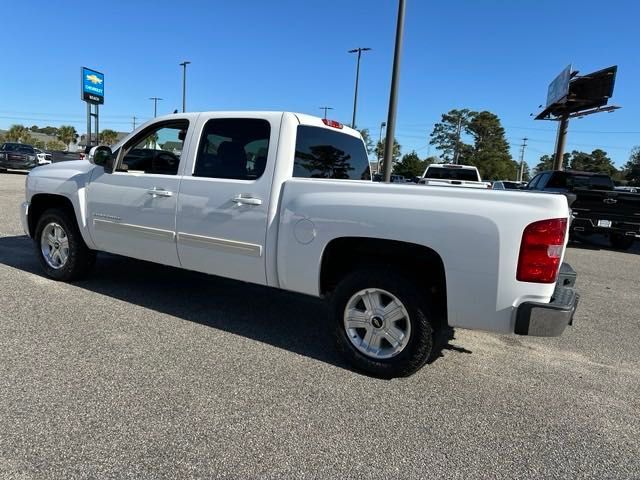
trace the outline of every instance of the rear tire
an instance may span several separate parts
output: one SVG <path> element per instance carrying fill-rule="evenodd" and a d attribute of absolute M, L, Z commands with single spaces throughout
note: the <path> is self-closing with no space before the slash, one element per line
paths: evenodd
<path fill-rule="evenodd" d="M 94 265 L 96 256 L 95 252 L 88 248 L 81 235 L 74 217 L 65 210 L 55 208 L 44 211 L 37 222 L 34 237 L 34 246 L 36 254 L 47 276 L 55 280 L 64 281 L 72 281 L 86 276 Z"/>
<path fill-rule="evenodd" d="M 619 250 L 627 250 L 632 247 L 635 241 L 635 237 L 633 237 L 617 234 L 611 234 L 609 240 L 612 247 Z"/>
<path fill-rule="evenodd" d="M 422 367 L 429 358 L 433 347 L 434 337 L 434 329 L 429 309 L 425 297 L 414 284 L 400 273 L 381 269 L 362 269 L 347 275 L 337 286 L 331 298 L 330 319 L 338 349 L 351 365 L 357 369 L 379 378 L 391 378 L 411 375 Z"/>

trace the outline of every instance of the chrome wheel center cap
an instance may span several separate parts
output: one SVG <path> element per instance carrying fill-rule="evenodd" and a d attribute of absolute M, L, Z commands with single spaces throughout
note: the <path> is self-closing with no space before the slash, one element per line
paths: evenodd
<path fill-rule="evenodd" d="M 377 328 L 381 328 L 382 327 L 384 323 L 383 319 L 379 316 L 373 316 L 371 319 L 371 323 L 373 327 Z"/>

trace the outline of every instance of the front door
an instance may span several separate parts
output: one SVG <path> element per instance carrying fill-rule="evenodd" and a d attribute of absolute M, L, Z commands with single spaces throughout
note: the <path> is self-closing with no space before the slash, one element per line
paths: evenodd
<path fill-rule="evenodd" d="M 116 165 L 113 173 L 107 173 L 101 168 L 95 168 L 87 193 L 87 204 L 90 233 L 98 248 L 105 251 L 168 265 L 178 266 L 175 232 L 175 217 L 182 164 L 181 156 L 189 126 L 188 119 L 163 122 L 152 125 L 141 132 L 115 152 Z"/>
<path fill-rule="evenodd" d="M 271 190 L 274 171 L 276 148 L 282 114 L 273 114 L 253 118 L 249 115 L 238 118 L 207 116 L 201 115 L 193 136 L 194 145 L 189 156 L 195 159 L 194 163 L 187 166 L 181 183 L 177 217 L 177 238 L 179 258 L 182 266 L 189 269 L 255 283 L 266 284 L 265 249 Z"/>

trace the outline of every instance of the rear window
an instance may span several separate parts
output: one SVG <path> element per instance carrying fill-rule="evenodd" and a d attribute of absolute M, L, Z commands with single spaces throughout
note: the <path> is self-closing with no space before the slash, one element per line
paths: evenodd
<path fill-rule="evenodd" d="M 428 167 L 424 178 L 433 179 L 461 180 L 464 181 L 479 181 L 477 172 L 473 169 L 438 167 Z"/>
<path fill-rule="evenodd" d="M 297 135 L 293 176 L 304 178 L 319 178 L 365 180 L 371 179 L 368 157 L 362 140 L 353 136 L 324 128 L 300 125 L 297 130 Z"/>
<path fill-rule="evenodd" d="M 569 188 L 587 188 L 591 189 L 614 190 L 614 185 L 610 177 L 602 175 L 586 176 L 588 175 L 571 175 L 567 180 L 567 184 Z"/>

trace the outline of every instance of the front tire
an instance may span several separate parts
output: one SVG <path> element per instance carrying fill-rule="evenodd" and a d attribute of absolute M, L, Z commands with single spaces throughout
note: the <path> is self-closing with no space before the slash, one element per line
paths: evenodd
<path fill-rule="evenodd" d="M 92 268 L 95 262 L 95 252 L 89 249 L 83 240 L 75 220 L 67 211 L 60 209 L 48 209 L 38 219 L 34 237 L 34 246 L 37 256 L 46 275 L 55 280 L 64 281 L 71 281 L 84 277 Z"/>
<path fill-rule="evenodd" d="M 391 378 L 411 375 L 423 366 L 430 356 L 433 346 L 434 330 L 429 309 L 426 301 L 415 284 L 399 273 L 381 269 L 363 269 L 347 275 L 337 286 L 331 298 L 330 313 L 332 326 L 338 349 L 355 368 L 374 376 L 384 378 Z"/>
<path fill-rule="evenodd" d="M 632 247 L 635 241 L 635 237 L 627 236 L 616 234 L 612 234 L 610 237 L 610 243 L 613 248 L 621 250 L 627 250 Z"/>

